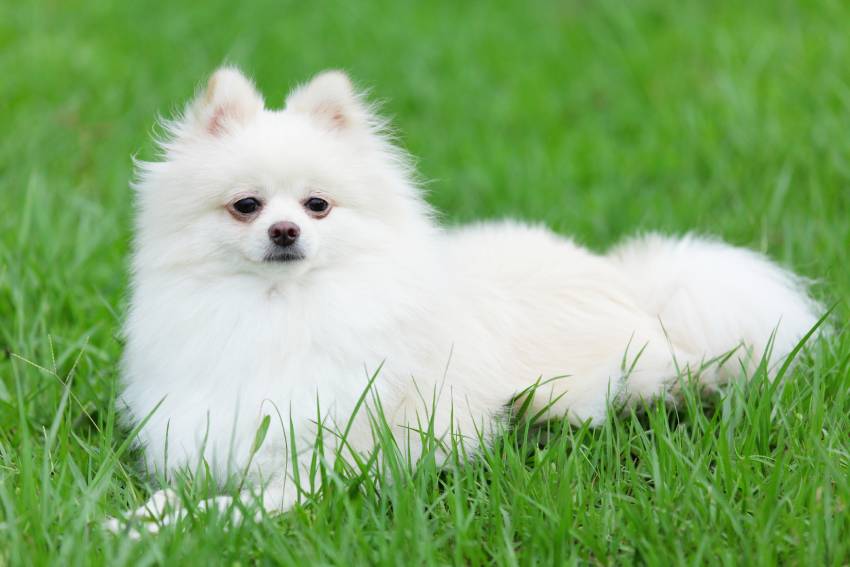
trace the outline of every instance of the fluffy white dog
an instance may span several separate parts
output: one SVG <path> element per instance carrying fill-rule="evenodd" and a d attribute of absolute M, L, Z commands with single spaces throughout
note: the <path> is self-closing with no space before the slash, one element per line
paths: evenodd
<path fill-rule="evenodd" d="M 709 239 L 648 236 L 629 241 L 600 256 L 543 227 L 511 222 L 483 223 L 456 229 L 440 227 L 414 180 L 407 156 L 387 138 L 380 121 L 341 71 L 325 72 L 289 95 L 283 110 L 269 110 L 249 80 L 232 67 L 215 72 L 205 90 L 170 127 L 161 162 L 138 164 L 136 239 L 123 374 L 126 415 L 138 425 L 149 468 L 167 475 L 205 460 L 217 481 L 247 469 L 250 483 L 263 485 L 263 503 L 268 510 L 284 510 L 296 500 L 293 454 L 312 445 L 318 410 L 326 424 L 347 425 L 369 381 L 398 440 L 416 456 L 419 438 L 409 431 L 431 420 L 437 436 L 452 430 L 473 444 L 494 430 L 517 394 L 540 382 L 530 408 L 544 419 L 564 416 L 574 423 L 602 421 L 612 403 L 626 405 L 660 397 L 674 402 L 677 379 L 691 375 L 710 388 L 753 368 L 771 346 L 774 361 L 782 360 L 816 322 L 821 311 L 798 278 L 758 254 Z M 352 421 L 347 440 L 353 451 L 370 451 L 374 442 L 365 409 Z M 273 416 L 262 446 L 252 455 L 256 433 L 266 415 Z M 164 492 L 151 500 L 156 509 L 170 498 Z"/>

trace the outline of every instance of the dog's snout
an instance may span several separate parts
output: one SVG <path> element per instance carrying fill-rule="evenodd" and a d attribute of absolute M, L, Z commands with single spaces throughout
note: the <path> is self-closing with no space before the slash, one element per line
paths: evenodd
<path fill-rule="evenodd" d="M 289 246 L 296 242 L 300 234 L 300 229 L 298 225 L 289 221 L 284 221 L 280 222 L 277 222 L 271 225 L 268 230 L 268 234 L 271 241 L 277 245 L 284 247 Z"/>

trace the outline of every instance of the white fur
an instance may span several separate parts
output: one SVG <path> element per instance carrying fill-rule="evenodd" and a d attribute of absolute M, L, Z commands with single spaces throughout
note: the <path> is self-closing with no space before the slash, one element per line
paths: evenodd
<path fill-rule="evenodd" d="M 798 278 L 755 253 L 694 236 L 678 239 L 652 235 L 625 243 L 605 256 L 596 254 L 544 228 L 509 221 L 449 229 L 439 227 L 412 178 L 406 157 L 380 132 L 380 124 L 341 72 L 324 73 L 291 95 L 284 110 L 268 110 L 250 82 L 232 68 L 216 72 L 207 89 L 171 127 L 162 162 L 141 164 L 137 189 L 138 212 L 122 398 L 132 423 L 150 417 L 140 434 L 149 467 L 167 473 L 206 459 L 217 479 L 246 468 L 254 435 L 264 415 L 273 416 L 268 436 L 249 468 L 252 480 L 266 484 L 266 506 L 273 510 L 288 507 L 295 498 L 287 439 L 290 421 L 302 446 L 310 446 L 318 404 L 325 420 L 345 425 L 370 376 L 381 367 L 373 386 L 400 440 L 407 444 L 408 428 L 432 413 L 438 435 L 453 426 L 468 439 L 493 431 L 511 398 L 541 379 L 561 377 L 540 387 L 532 404 L 547 417 L 565 416 L 574 423 L 603 421 L 609 398 L 632 403 L 658 396 L 674 399 L 676 377 L 689 370 L 710 386 L 725 382 L 759 359 L 776 329 L 773 358 L 780 361 L 815 323 L 820 311 Z M 263 262 L 268 227 L 279 220 L 300 224 L 305 259 L 281 265 Z M 235 197 L 257 194 L 267 203 L 253 223 L 236 222 L 224 209 Z M 335 204 L 326 219 L 311 219 L 300 203 L 310 195 L 321 195 Z M 357 419 L 348 438 L 355 450 L 369 451 L 373 441 L 366 419 Z M 742 344 L 723 367 L 700 367 Z"/>

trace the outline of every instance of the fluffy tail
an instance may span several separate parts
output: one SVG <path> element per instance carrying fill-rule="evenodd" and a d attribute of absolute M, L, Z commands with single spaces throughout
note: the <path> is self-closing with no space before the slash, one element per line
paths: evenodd
<path fill-rule="evenodd" d="M 750 371 L 770 347 L 772 367 L 784 359 L 803 337 L 817 322 L 824 309 L 809 296 L 806 281 L 753 251 L 733 247 L 717 240 L 688 236 L 678 239 L 652 234 L 624 242 L 609 253 L 609 258 L 623 270 L 633 287 L 638 303 L 651 315 L 659 318 L 672 343 L 709 360 L 735 349 L 744 354 L 734 357 L 744 361 Z M 737 373 L 740 368 L 734 365 L 715 379 L 723 381 L 731 371 Z"/>

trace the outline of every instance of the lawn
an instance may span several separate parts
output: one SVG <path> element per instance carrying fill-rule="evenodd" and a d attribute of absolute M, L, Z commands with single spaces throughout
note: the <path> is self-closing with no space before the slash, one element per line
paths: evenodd
<path fill-rule="evenodd" d="M 462 2 L 198 2 L 37 1 L 0 3 L 0 397 L 0 566 L 24 564 L 448 564 L 849 564 L 850 560 L 850 333 L 845 332 L 850 286 L 850 4 L 839 1 L 596 1 Z M 140 475 L 129 432 L 116 424 L 115 410 L 132 220 L 132 156 L 152 159 L 156 116 L 172 114 L 216 66 L 225 61 L 241 65 L 275 106 L 290 88 L 328 66 L 344 68 L 379 100 L 417 161 L 431 200 L 449 223 L 510 216 L 541 221 L 599 250 L 636 231 L 705 232 L 760 250 L 815 280 L 814 293 L 834 308 L 833 335 L 810 344 L 785 382 L 773 386 L 758 378 L 703 403 L 693 398 L 676 413 L 659 407 L 591 429 L 555 424 L 536 432 L 521 424 L 475 460 L 438 470 L 432 462 L 367 480 L 347 470 L 329 471 L 320 494 L 286 515 L 230 527 L 213 514 L 199 514 L 175 529 L 136 541 L 101 530 L 102 519 L 142 503 L 154 485 Z M 187 481 L 181 487 L 188 502 L 202 498 L 208 487 Z"/>

